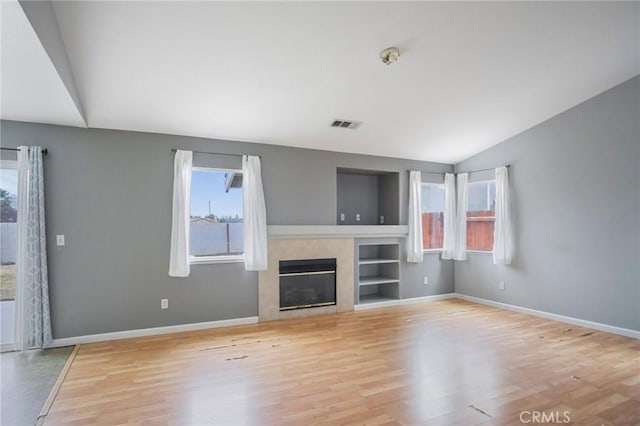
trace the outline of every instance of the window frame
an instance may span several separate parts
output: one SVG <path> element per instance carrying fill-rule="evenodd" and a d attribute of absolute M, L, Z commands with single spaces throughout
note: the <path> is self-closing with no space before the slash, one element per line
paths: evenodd
<path fill-rule="evenodd" d="M 15 170 L 17 175 L 19 174 L 18 169 L 18 160 L 0 159 L 0 174 L 2 170 Z M 0 344 L 0 352 L 5 353 L 14 350 L 15 340 L 15 334 L 10 341 Z M 12 303 L 15 307 L 15 290 L 17 283 L 14 283 L 14 299 L 6 299 L 3 303 Z M 8 322 L 15 325 L 15 318 L 11 317 Z M 16 187 L 16 212 L 17 210 L 17 201 L 18 192 Z M 16 266 L 18 260 L 16 255 L 14 266 Z M 15 222 L 10 223 L 16 223 L 17 227 L 17 217 Z M 13 248 L 17 250 L 17 246 Z"/>
<path fill-rule="evenodd" d="M 445 186 L 444 182 L 440 183 L 432 182 L 421 182 L 421 191 L 424 186 L 433 186 L 441 188 L 444 192 Z M 424 248 L 423 246 L 423 253 L 426 254 L 438 254 L 442 252 L 443 251 L 443 247 L 439 248 Z M 422 214 L 423 212 L 421 210 L 421 220 L 422 218 Z M 421 222 L 421 227 L 422 225 L 422 220 Z M 444 223 L 443 226 L 444 228 Z"/>
<path fill-rule="evenodd" d="M 243 253 L 238 255 L 229 255 L 207 256 L 193 256 L 189 251 L 189 264 L 192 265 L 213 264 L 232 263 L 239 263 L 244 262 L 244 246 L 243 248 Z M 197 171 L 202 172 L 231 173 L 242 173 L 242 169 L 207 167 L 193 166 L 191 172 Z M 190 214 L 191 212 L 191 205 L 190 207 Z M 243 219 L 243 225 L 244 223 L 244 217 Z"/>
<path fill-rule="evenodd" d="M 489 250 L 468 249 L 468 247 L 465 251 L 472 254 L 487 254 L 491 255 L 493 252 L 493 248 Z M 494 177 L 494 179 L 484 179 L 467 183 L 467 187 L 474 184 L 489 183 L 494 183 L 494 186 L 496 181 Z M 473 220 L 474 218 L 469 218 L 467 215 L 466 219 L 467 225 L 468 230 L 468 224 L 471 219 L 471 222 L 479 222 L 482 220 Z M 494 225 L 495 230 L 495 206 L 494 208 L 494 216 L 492 217 Z M 466 202 L 467 204 L 465 212 L 468 212 L 468 194 Z M 465 246 L 469 243 L 467 240 Z M 484 219 L 488 217 L 483 217 Z"/>
<path fill-rule="evenodd" d="M 0 160 L 0 169 L 17 170 L 18 168 L 18 161 L 16 160 Z"/>

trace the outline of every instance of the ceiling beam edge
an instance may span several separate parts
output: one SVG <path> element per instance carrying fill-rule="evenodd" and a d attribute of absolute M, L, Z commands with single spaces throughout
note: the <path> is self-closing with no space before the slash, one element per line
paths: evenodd
<path fill-rule="evenodd" d="M 19 0 L 18 2 L 39 39 L 41 44 L 55 68 L 75 106 L 85 126 L 88 126 L 87 118 L 78 92 L 73 73 L 68 56 L 61 34 L 56 16 L 50 0 L 36 1 Z"/>

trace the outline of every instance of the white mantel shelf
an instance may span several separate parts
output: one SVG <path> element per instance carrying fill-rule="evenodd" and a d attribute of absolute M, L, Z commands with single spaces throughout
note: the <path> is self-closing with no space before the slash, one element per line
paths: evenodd
<path fill-rule="evenodd" d="M 270 239 L 313 238 L 368 238 L 391 237 L 406 237 L 408 234 L 408 225 L 271 225 L 267 227 L 268 229 L 268 236 Z"/>

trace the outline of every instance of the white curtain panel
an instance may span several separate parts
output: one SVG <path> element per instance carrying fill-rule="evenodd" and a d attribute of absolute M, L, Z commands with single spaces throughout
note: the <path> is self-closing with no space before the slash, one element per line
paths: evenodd
<path fill-rule="evenodd" d="M 453 259 L 455 250 L 456 240 L 456 206 L 455 175 L 452 173 L 445 174 L 444 189 L 444 214 L 443 237 L 443 244 L 442 259 Z"/>
<path fill-rule="evenodd" d="M 261 165 L 260 158 L 256 156 L 243 156 L 242 163 L 243 181 L 242 185 L 243 201 L 244 239 L 244 262 L 246 270 L 255 271 L 266 270 L 268 262 L 267 249 L 267 235 L 266 212 L 265 201 L 261 176 Z"/>
<path fill-rule="evenodd" d="M 190 273 L 189 252 L 190 218 L 190 198 L 191 186 L 193 153 L 191 151 L 177 150 L 175 154 L 174 165 L 173 197 L 172 206 L 172 221 L 169 275 L 173 277 L 188 277 Z"/>
<path fill-rule="evenodd" d="M 466 256 L 467 212 L 468 184 L 468 173 L 461 173 L 457 175 L 457 201 L 456 234 L 455 247 L 453 257 L 454 260 L 466 260 Z"/>
<path fill-rule="evenodd" d="M 508 170 L 506 166 L 495 168 L 496 188 L 496 199 L 495 212 L 496 218 L 495 222 L 494 235 L 493 260 L 494 264 L 511 264 L 513 253 L 512 231 L 511 227 Z"/>
<path fill-rule="evenodd" d="M 416 263 L 423 261 L 423 238 L 421 216 L 421 172 L 417 171 L 411 171 L 409 182 L 409 208 L 407 248 L 407 262 Z"/>
<path fill-rule="evenodd" d="M 51 343 L 52 335 L 50 320 L 46 242 L 43 163 L 42 148 L 38 146 L 21 146 L 18 153 L 17 238 L 15 320 L 14 346 L 16 350 L 24 350 L 34 348 L 41 348 Z"/>

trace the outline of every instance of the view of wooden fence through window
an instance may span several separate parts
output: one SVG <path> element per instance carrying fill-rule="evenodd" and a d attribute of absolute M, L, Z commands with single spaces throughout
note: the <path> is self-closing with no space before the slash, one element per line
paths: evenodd
<path fill-rule="evenodd" d="M 192 218 L 190 230 L 190 252 L 191 256 L 199 257 L 234 255 L 238 255 L 243 253 L 243 245 L 244 231 L 242 222 L 230 223 L 219 223 L 207 218 Z"/>
<path fill-rule="evenodd" d="M 495 180 L 488 181 L 474 182 L 469 184 L 468 189 L 467 218 L 467 250 L 486 251 L 493 251 L 493 246 L 495 215 Z"/>
<path fill-rule="evenodd" d="M 495 211 L 469 211 L 467 214 L 467 250 L 489 251 L 493 250 L 495 215 Z"/>
<path fill-rule="evenodd" d="M 423 249 L 427 250 L 432 249 L 441 249 L 443 244 L 444 205 L 444 186 L 441 184 L 423 183 L 421 195 L 422 228 L 423 234 Z"/>
<path fill-rule="evenodd" d="M 492 251 L 493 247 L 495 216 L 493 211 L 476 211 L 467 213 L 467 249 L 471 250 L 486 251 Z M 423 247 L 425 250 L 442 248 L 443 244 L 443 223 L 444 216 L 442 212 L 435 213 L 422 213 Z"/>
<path fill-rule="evenodd" d="M 469 183 L 469 193 L 467 207 L 467 249 L 479 251 L 493 251 L 495 216 L 495 181 L 484 181 Z M 435 249 L 443 248 L 444 212 L 444 189 L 442 185 L 425 183 L 422 187 L 422 220 L 423 246 L 424 250 Z"/>
<path fill-rule="evenodd" d="M 443 246 L 443 230 L 444 216 L 443 212 L 432 212 L 428 213 L 422 213 L 423 246 L 424 250 L 431 249 L 441 249 Z"/>

